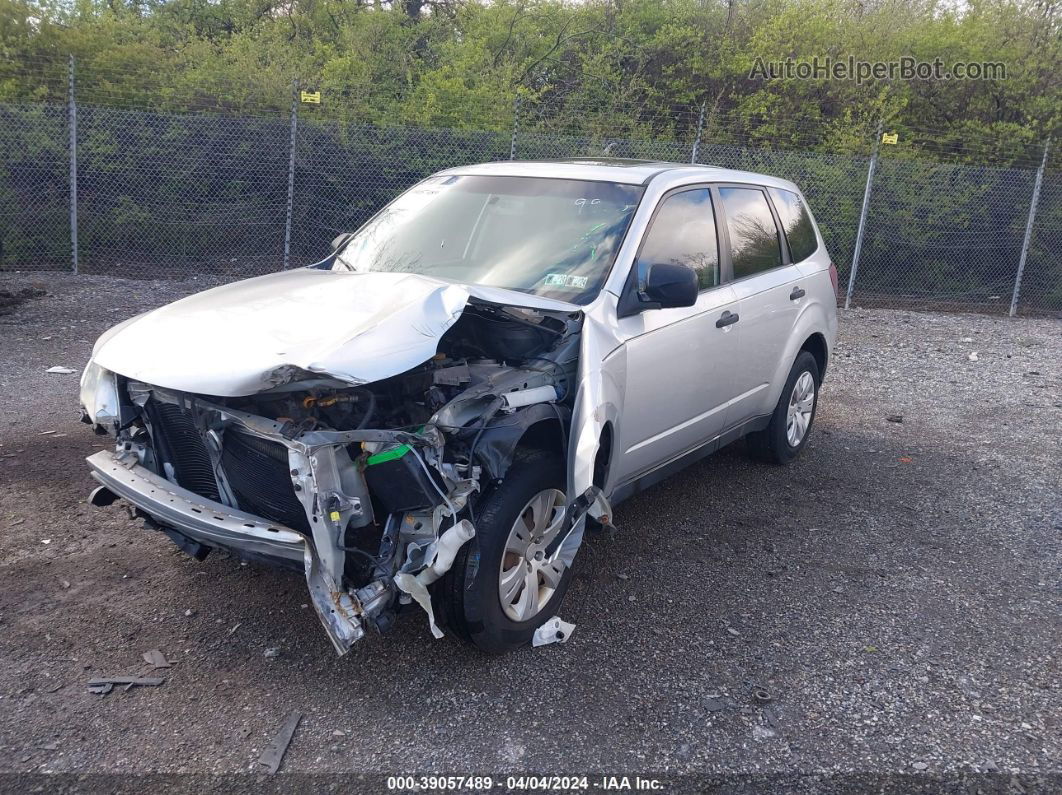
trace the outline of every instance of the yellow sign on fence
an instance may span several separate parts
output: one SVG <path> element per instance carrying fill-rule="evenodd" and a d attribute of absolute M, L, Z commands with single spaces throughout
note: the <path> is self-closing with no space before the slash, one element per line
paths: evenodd
<path fill-rule="evenodd" d="M 320 104 L 321 102 L 321 95 L 319 91 L 313 92 L 305 91 L 301 91 L 301 102 L 305 103 Z"/>
<path fill-rule="evenodd" d="M 882 144 L 892 144 L 894 145 L 898 143 L 898 133 L 883 133 L 882 138 Z"/>

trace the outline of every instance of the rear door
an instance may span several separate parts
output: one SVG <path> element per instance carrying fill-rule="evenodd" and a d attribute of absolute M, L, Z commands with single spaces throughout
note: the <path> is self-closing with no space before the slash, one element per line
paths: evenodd
<path fill-rule="evenodd" d="M 773 408 L 771 397 L 771 382 L 794 328 L 805 293 L 800 286 L 802 274 L 791 262 L 778 220 L 765 188 L 746 184 L 718 185 L 720 210 L 724 218 L 735 296 L 739 301 L 741 366 L 733 372 L 736 381 L 735 398 L 729 409 L 726 421 L 727 427 L 733 427 L 751 418 L 769 413 Z"/>

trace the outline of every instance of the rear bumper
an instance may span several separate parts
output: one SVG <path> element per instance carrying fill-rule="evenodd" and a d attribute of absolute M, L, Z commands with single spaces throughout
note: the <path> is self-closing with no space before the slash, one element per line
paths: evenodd
<path fill-rule="evenodd" d="M 279 563 L 294 563 L 303 568 L 307 543 L 304 537 L 292 529 L 204 498 L 165 479 L 136 463 L 128 464 L 109 451 L 102 451 L 87 458 L 94 478 L 113 493 L 139 508 L 158 522 L 206 546 L 232 550 L 237 553 L 243 552 L 255 557 L 275 560 Z"/>

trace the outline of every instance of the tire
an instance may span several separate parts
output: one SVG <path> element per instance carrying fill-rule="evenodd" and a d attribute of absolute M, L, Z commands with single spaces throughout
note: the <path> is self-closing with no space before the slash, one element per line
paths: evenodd
<path fill-rule="evenodd" d="M 565 567 L 549 597 L 540 602 L 537 613 L 520 622 L 507 613 L 500 594 L 503 560 L 511 560 L 515 557 L 505 549 L 511 533 L 533 497 L 556 489 L 563 506 L 563 493 L 566 483 L 564 461 L 558 454 L 535 450 L 518 452 L 504 479 L 479 501 L 475 515 L 476 534 L 460 551 L 451 569 L 440 581 L 435 596 L 440 615 L 455 634 L 489 654 L 501 654 L 528 644 L 537 628 L 554 615 L 563 599 L 572 575 L 571 567 Z M 521 559 L 517 559 L 515 564 L 525 565 Z"/>
<path fill-rule="evenodd" d="M 810 435 L 816 413 L 820 382 L 820 376 L 816 359 L 807 351 L 801 351 L 797 356 L 767 427 L 763 430 L 750 433 L 747 437 L 748 449 L 754 458 L 761 461 L 780 465 L 787 464 L 794 460 L 806 444 Z M 799 381 L 804 387 L 808 384 L 805 374 L 809 375 L 814 389 L 811 399 L 810 414 L 807 418 L 806 425 L 795 444 L 790 438 L 789 411 Z"/>

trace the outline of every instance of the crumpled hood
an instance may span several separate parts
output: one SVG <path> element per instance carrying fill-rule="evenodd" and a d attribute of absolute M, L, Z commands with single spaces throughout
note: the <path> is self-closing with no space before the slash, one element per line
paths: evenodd
<path fill-rule="evenodd" d="M 124 323 L 101 337 L 93 358 L 100 366 L 130 378 L 161 387 L 218 396 L 247 396 L 305 376 L 304 370 L 354 384 L 372 382 L 400 373 L 428 360 L 436 351 L 440 336 L 457 320 L 474 289 L 412 274 L 390 273 L 350 273 L 301 268 L 242 281 L 193 295 Z"/>

